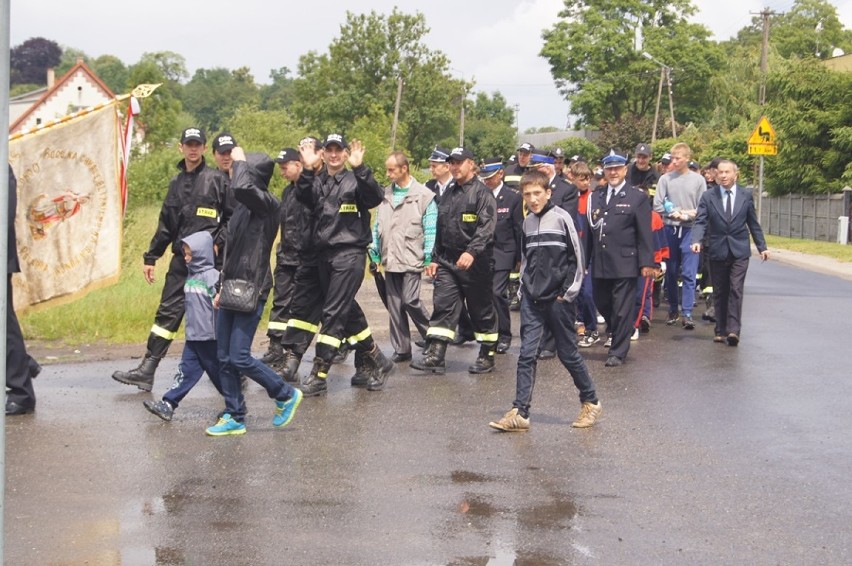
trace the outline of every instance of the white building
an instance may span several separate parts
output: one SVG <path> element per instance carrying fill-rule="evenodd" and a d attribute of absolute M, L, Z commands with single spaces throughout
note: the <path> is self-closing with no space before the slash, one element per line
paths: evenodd
<path fill-rule="evenodd" d="M 19 133 L 85 108 L 112 101 L 116 95 L 83 63 L 81 58 L 60 80 L 55 80 L 53 70 L 48 70 L 48 83 L 46 87 L 10 99 L 10 134 Z"/>

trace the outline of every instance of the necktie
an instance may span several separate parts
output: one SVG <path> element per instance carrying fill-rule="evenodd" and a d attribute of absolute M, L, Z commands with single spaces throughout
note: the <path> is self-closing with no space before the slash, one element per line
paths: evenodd
<path fill-rule="evenodd" d="M 607 193 L 606 203 L 608 204 L 615 193 L 615 189 L 613 187 L 609 187 Z"/>
<path fill-rule="evenodd" d="M 726 197 L 725 207 L 725 211 L 726 215 L 729 220 L 732 218 L 732 193 L 731 189 L 725 189 Z"/>

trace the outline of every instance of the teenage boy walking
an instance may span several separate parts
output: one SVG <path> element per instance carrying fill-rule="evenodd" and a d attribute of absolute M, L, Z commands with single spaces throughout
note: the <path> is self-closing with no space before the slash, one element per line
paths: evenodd
<path fill-rule="evenodd" d="M 538 348 L 545 328 L 550 330 L 554 338 L 558 358 L 571 375 L 580 394 L 581 412 L 571 426 L 578 428 L 592 427 L 601 414 L 602 408 L 586 365 L 579 353 L 574 325 L 576 320 L 576 306 L 574 302 L 579 293 L 583 278 L 583 256 L 579 237 L 570 214 L 550 202 L 551 189 L 548 177 L 537 171 L 529 171 L 522 176 L 520 184 L 524 201 L 529 212 L 523 223 L 521 281 L 521 346 L 517 369 L 516 398 L 511 409 L 498 421 L 488 423 L 492 428 L 507 432 L 522 432 L 530 429 L 529 415 L 535 379 Z"/>

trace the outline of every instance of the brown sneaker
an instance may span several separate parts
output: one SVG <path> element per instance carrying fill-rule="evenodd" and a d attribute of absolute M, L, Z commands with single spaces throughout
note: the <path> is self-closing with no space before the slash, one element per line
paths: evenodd
<path fill-rule="evenodd" d="M 530 420 L 521 416 L 516 407 L 507 412 L 498 422 L 490 422 L 489 426 L 495 429 L 506 432 L 525 432 L 529 430 L 530 424 Z"/>
<path fill-rule="evenodd" d="M 602 405 L 599 400 L 598 403 L 594 404 L 590 402 L 586 402 L 582 404 L 581 411 L 576 421 L 572 423 L 572 427 L 579 428 L 585 428 L 590 427 L 595 424 L 596 421 L 602 412 Z"/>

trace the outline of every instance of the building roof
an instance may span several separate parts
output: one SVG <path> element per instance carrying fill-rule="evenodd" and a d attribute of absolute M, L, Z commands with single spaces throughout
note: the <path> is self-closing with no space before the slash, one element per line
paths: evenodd
<path fill-rule="evenodd" d="M 839 72 L 852 72 L 852 54 L 845 54 L 839 56 L 824 60 L 823 64 L 830 69 Z"/>
<path fill-rule="evenodd" d="M 68 82 L 79 72 L 84 73 L 98 89 L 102 90 L 104 95 L 108 98 L 115 98 L 115 94 L 107 86 L 80 58 L 77 63 L 64 75 L 54 83 L 54 85 L 46 90 L 36 102 L 10 125 L 10 132 L 14 131 L 29 118 L 30 115 L 59 91 Z M 39 92 L 35 91 L 15 98 L 16 99 L 27 97 Z"/>

